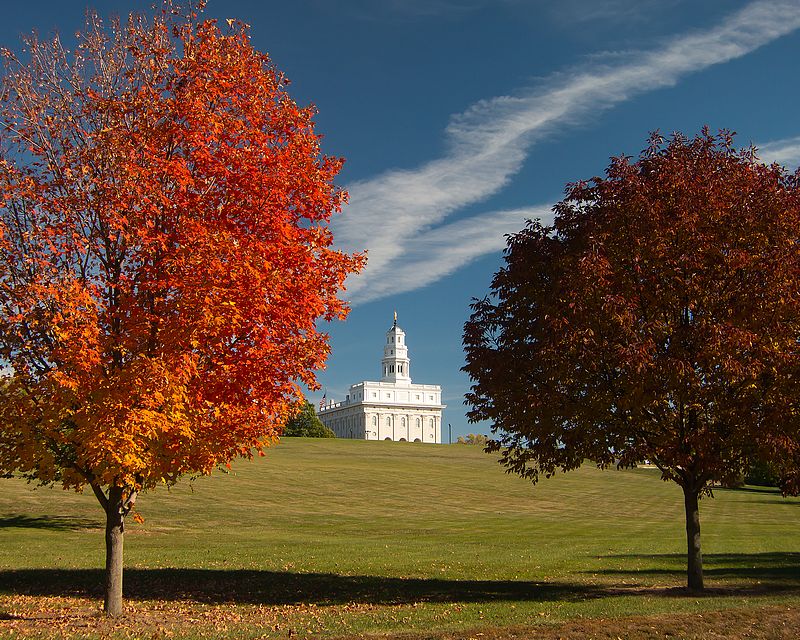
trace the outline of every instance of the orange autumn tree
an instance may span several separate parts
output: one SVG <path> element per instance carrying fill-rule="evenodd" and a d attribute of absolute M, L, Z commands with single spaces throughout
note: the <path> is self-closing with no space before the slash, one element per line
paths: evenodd
<path fill-rule="evenodd" d="M 139 492 L 189 473 L 206 473 L 238 456 L 248 457 L 273 442 L 299 398 L 299 384 L 312 387 L 329 351 L 327 336 L 316 329 L 317 320 L 343 318 L 348 308 L 337 297 L 347 275 L 360 269 L 363 257 L 334 251 L 328 223 L 346 196 L 333 182 L 342 160 L 321 155 L 311 108 L 299 108 L 285 91 L 287 81 L 264 54 L 252 48 L 247 26 L 230 20 L 224 28 L 166 5 L 164 11 L 150 19 L 137 15 L 107 24 L 91 14 L 72 54 L 58 40 L 27 39 L 24 60 L 7 50 L 0 109 L 0 186 L 3 198 L 0 221 L 0 470 L 76 490 L 89 486 L 106 512 L 106 613 L 116 616 L 122 609 L 122 552 L 124 521 Z"/>
<path fill-rule="evenodd" d="M 504 267 L 494 277 L 491 296 L 475 302 L 464 332 L 466 371 L 474 382 L 467 397 L 472 421 L 489 420 L 496 436 L 490 447 L 509 470 L 532 480 L 577 468 L 588 458 L 601 467 L 632 467 L 646 460 L 658 466 L 663 478 L 681 486 L 686 519 L 688 588 L 703 589 L 698 498 L 711 493 L 712 484 L 740 477 L 753 462 L 769 460 L 780 469 L 784 491 L 796 493 L 800 453 L 800 198 L 797 176 L 759 162 L 752 150 L 736 151 L 727 132 L 715 137 L 706 131 L 692 140 L 677 134 L 666 141 L 655 135 L 638 160 L 614 158 L 605 176 L 568 186 L 566 198 L 555 207 L 554 227 L 547 228 L 536 222 L 509 238 Z"/>

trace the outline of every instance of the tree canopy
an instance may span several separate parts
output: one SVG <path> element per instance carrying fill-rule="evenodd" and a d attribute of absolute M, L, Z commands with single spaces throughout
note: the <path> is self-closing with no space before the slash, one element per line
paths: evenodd
<path fill-rule="evenodd" d="M 127 513 L 138 492 L 192 473 L 206 474 L 237 456 L 248 456 L 273 442 L 300 396 L 299 384 L 316 387 L 315 375 L 329 352 L 327 336 L 316 329 L 317 319 L 344 318 L 348 306 L 337 297 L 347 275 L 360 269 L 364 257 L 334 251 L 327 223 L 347 197 L 333 182 L 343 160 L 322 155 L 312 107 L 298 107 L 285 90 L 288 82 L 266 55 L 251 47 L 247 25 L 231 20 L 222 26 L 166 3 L 153 19 L 135 15 L 106 24 L 91 13 L 72 53 L 59 40 L 26 39 L 23 58 L 3 49 L 5 68 L 0 106 L 0 352 L 6 372 L 0 392 L 0 470 L 78 490 L 89 484 L 108 514 Z"/>
<path fill-rule="evenodd" d="M 309 402 L 305 402 L 299 410 L 287 420 L 282 433 L 283 436 L 294 437 L 335 438 L 334 432 L 323 424 L 317 416 L 313 404 Z"/>
<path fill-rule="evenodd" d="M 474 382 L 467 397 L 470 421 L 490 421 L 496 438 L 490 443 L 508 469 L 531 479 L 576 468 L 589 458 L 601 467 L 628 467 L 648 459 L 683 489 L 686 506 L 690 588 L 703 588 L 697 500 L 715 484 L 743 474 L 754 461 L 769 459 L 780 469 L 783 490 L 795 492 L 800 443 L 798 435 L 800 302 L 800 205 L 797 176 L 760 162 L 752 149 L 737 151 L 727 131 L 715 136 L 705 132 L 692 139 L 677 134 L 666 140 L 655 134 L 638 159 L 614 157 L 604 176 L 569 185 L 565 199 L 556 206 L 553 227 L 534 222 L 508 240 L 504 267 L 494 276 L 490 296 L 473 304 L 473 312 L 465 327 L 466 371 Z"/>

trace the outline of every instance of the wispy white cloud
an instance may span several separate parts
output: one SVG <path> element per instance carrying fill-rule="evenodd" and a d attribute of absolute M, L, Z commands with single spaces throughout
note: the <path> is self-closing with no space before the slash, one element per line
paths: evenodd
<path fill-rule="evenodd" d="M 769 142 L 764 144 L 758 145 L 758 154 L 759 158 L 768 163 L 776 162 L 792 170 L 796 169 L 800 164 L 800 136 L 797 136 Z"/>
<path fill-rule="evenodd" d="M 595 62 L 545 80 L 537 87 L 516 96 L 503 96 L 479 102 L 452 118 L 446 130 L 446 155 L 412 170 L 391 170 L 371 179 L 348 185 L 350 204 L 333 229 L 339 245 L 346 250 L 369 249 L 369 263 L 364 273 L 348 282 L 348 297 L 356 304 L 399 292 L 396 286 L 382 287 L 380 282 L 398 283 L 398 268 L 410 277 L 406 291 L 428 285 L 480 256 L 505 246 L 502 235 L 523 225 L 509 229 L 514 213 L 499 212 L 441 226 L 447 217 L 462 208 L 484 200 L 500 191 L 523 166 L 531 146 L 555 131 L 643 93 L 676 84 L 683 76 L 738 58 L 800 27 L 800 0 L 756 0 L 712 28 L 675 37 L 653 50 L 629 54 L 605 66 Z"/>
<path fill-rule="evenodd" d="M 392 295 L 415 290 L 451 274 L 482 255 L 502 250 L 506 245 L 506 235 L 515 233 L 522 229 L 527 220 L 540 219 L 545 225 L 552 221 L 551 205 L 542 205 L 519 209 L 495 211 L 445 224 L 415 237 L 413 241 L 406 244 L 403 251 L 392 264 L 391 275 L 385 282 L 391 283 L 362 288 L 356 303 L 363 303 Z"/>

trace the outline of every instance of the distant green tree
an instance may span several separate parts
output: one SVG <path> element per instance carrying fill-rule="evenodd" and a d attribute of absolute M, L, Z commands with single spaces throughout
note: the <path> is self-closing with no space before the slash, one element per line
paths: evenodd
<path fill-rule="evenodd" d="M 306 402 L 304 407 L 296 414 L 287 421 L 282 436 L 299 437 L 334 438 L 335 436 L 334 432 L 323 424 L 317 416 L 312 403 Z"/>
<path fill-rule="evenodd" d="M 777 487 L 780 483 L 780 473 L 772 463 L 763 461 L 756 461 L 750 468 L 744 478 L 744 483 L 751 485 L 770 487 Z"/>

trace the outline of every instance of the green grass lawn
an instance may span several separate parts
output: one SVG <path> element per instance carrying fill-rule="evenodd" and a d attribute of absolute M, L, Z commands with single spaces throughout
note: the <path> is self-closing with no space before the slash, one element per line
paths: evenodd
<path fill-rule="evenodd" d="M 103 514 L 94 497 L 28 485 L 17 479 L 0 479 L 0 636 L 153 637 L 220 635 L 233 638 L 318 634 L 421 632 L 557 624 L 565 620 L 661 615 L 773 606 L 796 608 L 800 601 L 800 502 L 768 489 L 718 490 L 701 504 L 701 522 L 708 594 L 698 598 L 684 592 L 685 536 L 680 488 L 661 481 L 656 470 L 600 471 L 590 466 L 533 485 L 506 473 L 477 447 L 338 440 L 285 439 L 263 459 L 235 463 L 230 474 L 219 474 L 141 496 L 138 506 L 145 524 L 126 523 L 125 587 L 129 616 L 111 625 L 98 618 L 104 561 Z"/>

